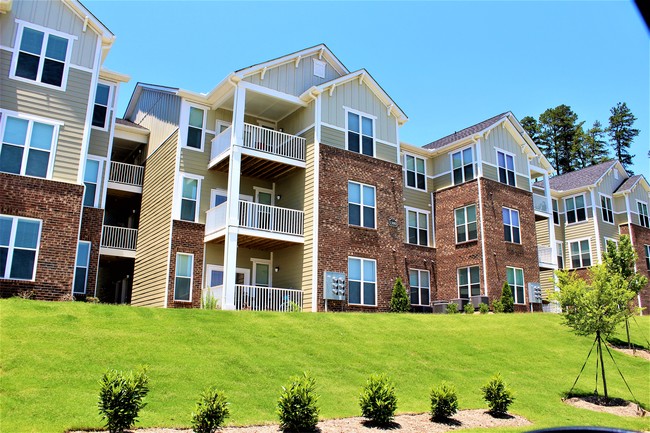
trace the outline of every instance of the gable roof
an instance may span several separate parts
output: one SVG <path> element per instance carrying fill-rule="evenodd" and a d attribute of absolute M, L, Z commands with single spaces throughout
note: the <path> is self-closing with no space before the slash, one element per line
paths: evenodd
<path fill-rule="evenodd" d="M 614 193 L 615 194 L 623 193 L 627 191 L 631 191 L 637 184 L 641 184 L 647 191 L 650 191 L 650 186 L 647 181 L 643 175 L 634 175 L 625 180 L 617 189 Z"/>
<path fill-rule="evenodd" d="M 609 171 L 617 164 L 621 164 L 616 160 L 611 160 L 588 167 L 575 171 L 556 176 L 549 179 L 549 184 L 551 189 L 559 192 L 572 190 L 594 185 Z M 543 187 L 543 182 L 536 182 L 535 186 Z"/>
<path fill-rule="evenodd" d="M 437 149 L 471 136 L 487 129 L 495 125 L 507 117 L 510 112 L 505 112 L 485 120 L 476 124 L 434 141 L 422 147 L 428 149 Z"/>

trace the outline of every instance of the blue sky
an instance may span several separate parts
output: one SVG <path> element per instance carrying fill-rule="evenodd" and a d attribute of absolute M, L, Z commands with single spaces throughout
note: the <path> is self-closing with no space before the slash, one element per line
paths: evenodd
<path fill-rule="evenodd" d="M 635 154 L 633 170 L 649 178 L 650 164 L 647 154 L 650 147 L 650 36 L 632 1 L 529 2 L 525 1 L 445 2 L 234 2 L 199 1 L 119 1 L 85 0 L 87 7 L 118 36 L 104 66 L 131 76 L 131 82 L 122 86 L 117 115 L 123 114 L 134 86 L 138 81 L 183 88 L 199 92 L 208 92 L 231 71 L 324 42 L 351 71 L 366 68 L 409 117 L 409 122 L 401 128 L 400 140 L 417 145 L 422 145 L 510 109 L 519 119 L 527 115 L 537 117 L 546 109 L 562 104 L 568 104 L 589 127 L 596 119 L 607 125 L 611 106 L 625 101 L 638 119 L 634 126 L 642 131 L 635 141 L 631 153 Z"/>

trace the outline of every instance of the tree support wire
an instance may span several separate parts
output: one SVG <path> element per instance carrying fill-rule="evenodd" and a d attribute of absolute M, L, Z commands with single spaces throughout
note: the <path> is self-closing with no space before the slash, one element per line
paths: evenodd
<path fill-rule="evenodd" d="M 640 404 L 639 402 L 634 395 L 628 383 L 624 377 L 613 356 L 609 348 L 605 345 L 606 348 L 611 359 L 624 382 L 633 399 L 633 400 L 637 405 L 638 408 L 640 408 Z"/>
<path fill-rule="evenodd" d="M 597 339 L 598 338 L 596 338 L 593 343 L 591 348 L 584 363 L 569 392 L 570 396 L 577 383 L 584 370 L 593 350 L 594 346 L 596 345 Z"/>

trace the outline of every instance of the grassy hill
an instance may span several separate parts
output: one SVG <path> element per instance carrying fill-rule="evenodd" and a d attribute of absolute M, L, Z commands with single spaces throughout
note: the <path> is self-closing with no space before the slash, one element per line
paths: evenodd
<path fill-rule="evenodd" d="M 461 409 L 485 407 L 478 388 L 493 374 L 500 371 L 517 395 L 511 411 L 526 417 L 538 428 L 566 425 L 600 425 L 639 430 L 650 430 L 650 418 L 625 418 L 568 407 L 559 400 L 562 392 L 568 391 L 585 359 L 593 339 L 577 337 L 561 324 L 560 317 L 548 314 L 455 316 L 374 314 L 309 314 L 165 310 L 78 303 L 51 303 L 12 299 L 0 300 L 0 432 L 60 432 L 74 428 L 98 428 L 102 426 L 97 410 L 98 379 L 107 368 L 127 370 L 148 364 L 151 390 L 139 426 L 189 426 L 189 415 L 200 391 L 212 383 L 225 390 L 232 405 L 230 424 L 276 423 L 275 406 L 281 385 L 291 376 L 309 369 L 317 381 L 322 418 L 359 416 L 358 393 L 368 374 L 387 371 L 397 385 L 399 413 L 428 411 L 430 387 L 444 379 L 457 385 Z M 615 352 L 614 357 L 642 404 L 650 407 L 650 362 Z M 625 385 L 613 366 L 607 363 L 610 395 L 629 399 Z M 641 316 L 631 327 L 633 338 L 639 345 L 650 339 L 650 318 Z M 595 358 L 588 365 L 578 387 L 582 392 L 594 391 Z"/>

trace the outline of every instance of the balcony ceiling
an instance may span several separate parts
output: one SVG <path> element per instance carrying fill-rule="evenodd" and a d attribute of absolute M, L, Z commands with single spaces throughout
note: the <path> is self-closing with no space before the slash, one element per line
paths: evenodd
<path fill-rule="evenodd" d="M 239 235 L 238 238 L 238 247 L 252 249 L 262 251 L 275 251 L 292 246 L 299 245 L 295 243 L 284 241 L 251 236 Z M 221 237 L 214 241 L 216 244 L 223 245 L 224 238 Z"/>
<path fill-rule="evenodd" d="M 300 105 L 284 100 L 272 97 L 273 96 L 252 92 L 254 91 L 246 91 L 246 98 L 245 115 L 255 117 L 263 119 L 267 119 L 271 121 L 277 121 L 285 117 L 301 107 Z M 234 100 L 234 92 L 220 107 L 230 110 L 233 110 Z"/>
<path fill-rule="evenodd" d="M 274 180 L 283 176 L 284 176 L 297 168 L 297 167 L 274 161 L 272 161 L 247 155 L 242 155 L 241 170 L 241 175 L 243 176 Z M 218 171 L 228 172 L 230 158 L 226 158 L 213 167 Z"/>

